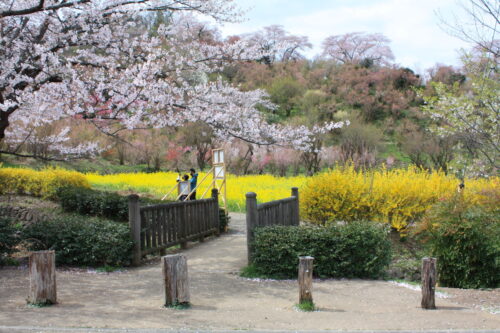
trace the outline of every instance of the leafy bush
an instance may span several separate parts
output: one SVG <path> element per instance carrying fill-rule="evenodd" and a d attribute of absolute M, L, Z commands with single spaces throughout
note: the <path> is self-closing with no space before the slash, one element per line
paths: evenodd
<path fill-rule="evenodd" d="M 0 264 L 2 264 L 4 257 L 9 254 L 14 252 L 14 247 L 17 243 L 17 239 L 15 234 L 16 230 L 12 225 L 12 223 L 10 219 L 4 217 L 0 217 Z"/>
<path fill-rule="evenodd" d="M 62 208 L 68 212 L 76 212 L 83 215 L 98 216 L 124 222 L 128 221 L 128 197 L 119 195 L 120 194 L 109 192 L 99 191 L 91 189 L 72 187 L 62 187 L 57 192 L 57 196 Z M 141 204 L 147 204 L 166 203 L 163 201 L 145 198 L 141 198 Z"/>
<path fill-rule="evenodd" d="M 47 199 L 54 199 L 59 188 L 67 186 L 74 186 L 84 188 L 89 188 L 90 186 L 84 175 L 77 172 L 60 169 L 47 169 L 40 171 L 18 168 L 0 168 L 0 194 L 14 193 L 15 194 L 26 194 Z"/>
<path fill-rule="evenodd" d="M 382 274 L 385 266 L 389 264 L 391 255 L 391 245 L 387 235 L 387 229 L 378 224 L 371 222 L 353 222 L 345 225 L 324 227 L 300 227 L 278 226 L 259 228 L 255 229 L 255 235 L 253 263 L 257 272 L 265 276 L 280 278 L 296 277 L 298 270 L 298 256 L 314 256 L 314 274 L 319 277 L 376 278 Z"/>
<path fill-rule="evenodd" d="M 230 219 L 230 217 L 223 208 L 219 208 L 219 223 L 220 221 L 219 230 L 220 232 L 224 232 L 226 231 L 226 227 L 229 225 Z"/>
<path fill-rule="evenodd" d="M 374 220 L 387 223 L 397 230 L 404 230 L 409 223 L 417 220 L 440 199 L 444 197 L 451 197 L 456 191 L 460 181 L 453 177 L 447 176 L 440 172 L 429 173 L 413 167 L 407 169 L 385 170 L 367 172 L 356 171 L 353 166 L 342 168 L 337 168 L 312 178 L 301 190 L 301 212 L 304 219 L 317 224 L 324 225 L 337 220 L 349 221 L 362 220 Z M 466 180 L 465 196 L 467 201 L 474 203 L 480 203 L 485 202 L 485 196 L 491 196 L 493 192 L 500 196 L 499 178 L 493 178 L 489 180 Z"/>
<path fill-rule="evenodd" d="M 75 215 L 69 215 L 26 226 L 22 234 L 29 250 L 56 250 L 56 263 L 61 264 L 89 266 L 121 266 L 129 264 L 133 244 L 128 226 L 111 221 L 103 220 Z"/>
<path fill-rule="evenodd" d="M 500 287 L 500 210 L 488 212 L 480 206 L 469 204 L 459 195 L 449 200 L 443 201 L 433 207 L 419 226 L 420 231 L 429 245 L 433 254 L 438 260 L 437 264 L 439 275 L 439 280 L 442 285 L 451 287 L 464 288 Z"/>

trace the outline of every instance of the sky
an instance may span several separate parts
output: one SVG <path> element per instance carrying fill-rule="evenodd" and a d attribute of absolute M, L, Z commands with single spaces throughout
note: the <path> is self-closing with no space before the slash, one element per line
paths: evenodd
<path fill-rule="evenodd" d="M 459 49 L 471 47 L 459 39 L 448 35 L 439 25 L 440 20 L 437 11 L 442 16 L 451 20 L 451 14 L 460 12 L 457 0 L 237 0 L 236 4 L 247 10 L 244 22 L 233 24 L 226 24 L 220 28 L 225 36 L 254 32 L 270 25 L 282 25 L 286 31 L 294 35 L 307 36 L 314 48 L 305 55 L 311 59 L 321 52 L 321 43 L 327 36 L 344 34 L 350 32 L 382 33 L 391 40 L 390 46 L 395 56 L 395 62 L 401 66 L 408 67 L 419 73 L 423 73 L 437 63 L 456 66 L 460 65 L 459 54 Z"/>

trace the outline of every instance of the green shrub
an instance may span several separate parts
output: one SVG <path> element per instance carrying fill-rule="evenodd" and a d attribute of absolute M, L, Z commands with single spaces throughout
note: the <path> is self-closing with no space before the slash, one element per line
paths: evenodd
<path fill-rule="evenodd" d="M 87 266 L 121 266 L 129 264 L 133 244 L 128 226 L 111 221 L 74 215 L 68 215 L 27 226 L 23 231 L 23 238 L 27 244 L 28 249 L 33 251 L 44 250 L 56 250 L 56 263 L 61 264 Z"/>
<path fill-rule="evenodd" d="M 434 206 L 422 222 L 420 226 L 434 256 L 438 259 L 437 264 L 440 284 L 444 286 L 463 288 L 478 288 L 489 287 L 493 288 L 500 287 L 500 214 L 499 210 L 488 212 L 479 206 L 467 205 L 462 199 L 460 195 L 450 200 L 442 202 Z"/>
<path fill-rule="evenodd" d="M 229 225 L 230 219 L 230 217 L 223 208 L 219 208 L 219 223 L 220 221 L 219 230 L 220 232 L 224 232 L 226 231 L 226 227 Z"/>
<path fill-rule="evenodd" d="M 57 192 L 57 196 L 62 208 L 68 212 L 75 212 L 82 215 L 97 216 L 124 222 L 128 221 L 128 196 L 122 196 L 116 193 L 100 191 L 91 189 L 75 187 L 65 187 L 59 189 Z M 150 204 L 165 203 L 165 201 L 156 200 L 147 198 L 141 198 L 140 200 L 142 204 Z"/>
<path fill-rule="evenodd" d="M 353 222 L 345 225 L 322 227 L 300 227 L 278 226 L 259 228 L 255 229 L 255 235 L 253 263 L 256 270 L 260 275 L 277 278 L 287 278 L 296 277 L 298 272 L 298 256 L 314 256 L 314 274 L 319 277 L 376 278 L 381 275 L 385 267 L 390 262 L 391 252 L 391 244 L 387 234 L 388 229 L 372 222 Z"/>
<path fill-rule="evenodd" d="M 12 225 L 12 223 L 10 219 L 4 217 L 0 217 L 0 266 L 4 261 L 4 257 L 15 251 L 14 247 L 18 241 L 16 237 L 16 229 Z"/>

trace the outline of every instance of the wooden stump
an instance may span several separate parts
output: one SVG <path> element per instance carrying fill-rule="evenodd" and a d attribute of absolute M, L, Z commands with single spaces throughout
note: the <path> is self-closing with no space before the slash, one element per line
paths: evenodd
<path fill-rule="evenodd" d="M 435 296 L 436 274 L 436 258 L 422 258 L 422 296 L 421 307 L 425 309 L 435 309 Z"/>
<path fill-rule="evenodd" d="M 54 304 L 57 302 L 56 287 L 55 256 L 55 251 L 40 251 L 31 253 L 29 260 L 29 266 L 30 286 L 28 298 L 27 300 L 28 304 L 39 305 L 45 305 Z"/>
<path fill-rule="evenodd" d="M 178 254 L 174 255 L 169 255 L 162 257 L 163 265 L 163 274 L 165 289 L 165 306 L 189 305 L 190 299 L 188 277 L 187 258 L 182 254 Z"/>
<path fill-rule="evenodd" d="M 299 268 L 298 272 L 299 292 L 299 305 L 306 302 L 313 303 L 312 292 L 313 262 L 314 258 L 309 256 L 299 257 Z"/>

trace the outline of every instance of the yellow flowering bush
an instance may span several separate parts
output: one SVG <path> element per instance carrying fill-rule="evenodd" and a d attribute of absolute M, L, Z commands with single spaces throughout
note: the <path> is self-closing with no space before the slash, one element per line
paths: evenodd
<path fill-rule="evenodd" d="M 19 194 L 28 194 L 39 197 L 46 198 L 54 198 L 57 189 L 64 186 L 91 187 L 83 174 L 74 171 L 70 171 L 62 169 L 47 169 L 40 171 L 30 169 L 18 168 L 0 168 L 0 194 L 12 193 Z"/>
<path fill-rule="evenodd" d="M 429 173 L 413 167 L 395 170 L 357 171 L 351 165 L 343 168 L 337 168 L 311 178 L 301 190 L 301 211 L 302 217 L 311 222 L 324 225 L 336 220 L 352 221 L 361 219 L 376 220 L 387 223 L 398 230 L 403 230 L 411 222 L 419 218 L 435 203 L 456 193 L 460 181 L 453 177 L 440 172 Z M 498 177 L 489 180 L 483 179 L 469 179 L 465 181 L 464 197 L 467 201 L 482 204 L 493 208 L 499 204 L 500 186 Z"/>

